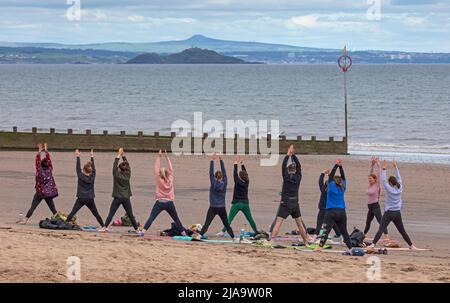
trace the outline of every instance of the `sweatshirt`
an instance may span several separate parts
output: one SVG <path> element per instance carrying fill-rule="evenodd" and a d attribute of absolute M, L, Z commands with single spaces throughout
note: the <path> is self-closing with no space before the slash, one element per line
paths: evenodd
<path fill-rule="evenodd" d="M 160 200 L 173 201 L 175 200 L 173 180 L 174 180 L 174 173 L 172 164 L 168 156 L 167 159 L 167 165 L 168 163 L 167 171 L 168 175 L 166 180 L 160 177 L 160 157 L 158 156 L 155 163 L 154 170 L 156 182 L 155 200 Z"/>
<path fill-rule="evenodd" d="M 238 164 L 234 164 L 234 168 L 233 175 L 235 184 L 234 187 L 232 204 L 235 203 L 240 202 L 244 202 L 248 203 L 248 192 L 249 182 L 245 182 L 239 178 L 238 171 Z M 243 171 L 247 171 L 244 165 L 242 163 L 241 167 Z"/>
<path fill-rule="evenodd" d="M 113 188 L 112 197 L 117 198 L 131 198 L 132 194 L 130 186 L 131 170 L 130 166 L 128 164 L 128 168 L 124 171 L 120 171 L 118 164 L 120 159 L 116 157 L 114 161 L 113 168 Z M 124 155 L 122 158 L 123 161 L 128 161 Z"/>
<path fill-rule="evenodd" d="M 226 171 L 223 160 L 220 160 L 221 169 L 223 177 L 219 182 L 214 175 L 214 161 L 210 160 L 210 169 L 209 173 L 210 177 L 210 191 L 209 193 L 210 207 L 221 208 L 225 207 L 225 199 L 227 187 L 227 178 Z"/>
<path fill-rule="evenodd" d="M 41 164 L 41 153 L 36 154 L 35 165 L 36 170 L 35 179 L 35 186 L 36 192 L 45 198 L 54 198 L 58 196 L 58 191 L 53 175 L 53 167 L 49 151 L 45 151 L 45 156 L 48 164 L 47 168 L 43 168 Z"/>
<path fill-rule="evenodd" d="M 83 173 L 81 168 L 80 157 L 77 157 L 76 162 L 76 170 L 78 178 L 77 193 L 77 197 L 81 199 L 94 199 L 95 197 L 94 182 L 95 184 L 96 171 L 94 163 L 94 159 L 95 158 L 91 157 L 92 169 L 92 174 L 88 176 Z"/>
<path fill-rule="evenodd" d="M 370 173 L 371 175 L 372 173 L 373 175 L 375 166 L 376 166 L 376 171 L 377 179 L 375 183 L 373 184 L 369 184 L 369 186 L 367 192 L 367 203 L 369 204 L 373 204 L 379 202 L 380 195 L 381 191 L 380 174 L 380 169 L 377 163 L 373 166 L 371 166 Z"/>
<path fill-rule="evenodd" d="M 395 168 L 395 173 L 397 180 L 400 185 L 400 188 L 394 187 L 390 185 L 387 179 L 386 172 L 385 168 L 382 170 L 381 175 L 383 184 L 385 191 L 385 211 L 397 211 L 401 210 L 402 206 L 402 198 L 403 186 L 400 174 L 398 168 Z"/>
<path fill-rule="evenodd" d="M 319 178 L 319 188 L 321 193 L 319 202 L 318 206 L 319 210 L 323 210 L 326 209 L 327 195 L 327 187 L 324 182 L 325 174 L 323 173 L 322 172 Z"/>
<path fill-rule="evenodd" d="M 328 189 L 327 196 L 326 209 L 345 209 L 345 203 L 344 196 L 346 189 L 346 181 L 344 171 L 342 166 L 335 165 L 332 170 L 329 176 Z M 339 167 L 342 180 L 344 187 L 342 191 L 341 187 L 336 185 L 334 179 L 335 174 L 338 167 Z"/>
<path fill-rule="evenodd" d="M 286 155 L 282 164 L 282 174 L 283 180 L 281 200 L 284 204 L 290 205 L 299 203 L 299 189 L 302 176 L 301 166 L 299 160 L 294 154 L 292 157 Z M 288 163 L 290 157 L 292 161 L 296 166 L 296 172 L 293 174 L 289 174 L 287 169 Z"/>

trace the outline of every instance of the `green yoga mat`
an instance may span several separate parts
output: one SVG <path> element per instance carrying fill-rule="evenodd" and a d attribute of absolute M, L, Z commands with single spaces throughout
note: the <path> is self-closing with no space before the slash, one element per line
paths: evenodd
<path fill-rule="evenodd" d="M 233 243 L 233 241 L 231 240 L 218 240 L 210 239 L 212 240 L 207 239 L 203 239 L 199 240 L 193 239 L 192 237 L 186 236 L 174 236 L 173 238 L 174 240 L 185 241 L 196 241 L 210 243 Z"/>

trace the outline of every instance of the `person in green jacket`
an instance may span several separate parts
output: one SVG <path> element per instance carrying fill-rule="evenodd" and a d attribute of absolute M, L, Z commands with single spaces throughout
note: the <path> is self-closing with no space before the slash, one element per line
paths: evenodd
<path fill-rule="evenodd" d="M 131 169 L 128 161 L 124 153 L 124 149 L 120 148 L 117 156 L 114 161 L 113 168 L 113 190 L 112 194 L 113 200 L 110 209 L 109 214 L 105 222 L 105 226 L 104 230 L 106 231 L 114 216 L 120 206 L 122 205 L 131 221 L 135 231 L 138 231 L 138 226 L 133 213 L 130 198 L 132 195 L 130 184 L 131 173 Z M 122 162 L 118 163 L 122 158 Z"/>

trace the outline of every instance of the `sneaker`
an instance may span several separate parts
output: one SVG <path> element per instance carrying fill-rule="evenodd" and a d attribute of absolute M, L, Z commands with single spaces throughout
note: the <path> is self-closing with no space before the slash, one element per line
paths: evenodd
<path fill-rule="evenodd" d="M 224 237 L 225 235 L 226 234 L 222 231 L 221 231 L 215 235 L 218 237 Z"/>
<path fill-rule="evenodd" d="M 103 227 L 99 229 L 98 228 L 98 232 L 108 232 L 108 228 Z"/>
<path fill-rule="evenodd" d="M 201 240 L 202 236 L 199 234 L 193 234 L 192 237 L 192 239 L 199 240 Z"/>
<path fill-rule="evenodd" d="M 237 237 L 233 239 L 233 243 L 241 243 L 241 241 L 239 237 Z"/>

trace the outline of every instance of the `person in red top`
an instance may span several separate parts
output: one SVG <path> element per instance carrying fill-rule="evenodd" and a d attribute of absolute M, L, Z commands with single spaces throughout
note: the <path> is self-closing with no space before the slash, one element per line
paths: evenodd
<path fill-rule="evenodd" d="M 35 182 L 35 186 L 36 192 L 33 198 L 31 206 L 25 217 L 24 222 L 19 222 L 23 224 L 27 224 L 28 220 L 32 215 L 34 211 L 43 199 L 45 200 L 53 215 L 57 213 L 53 199 L 58 196 L 58 192 L 56 184 L 53 177 L 53 168 L 52 161 L 50 155 L 48 151 L 47 143 L 44 144 L 44 149 L 42 148 L 42 144 L 39 144 L 38 152 L 36 156 L 35 163 L 36 171 Z M 42 159 L 41 153 L 44 152 L 46 157 Z"/>

